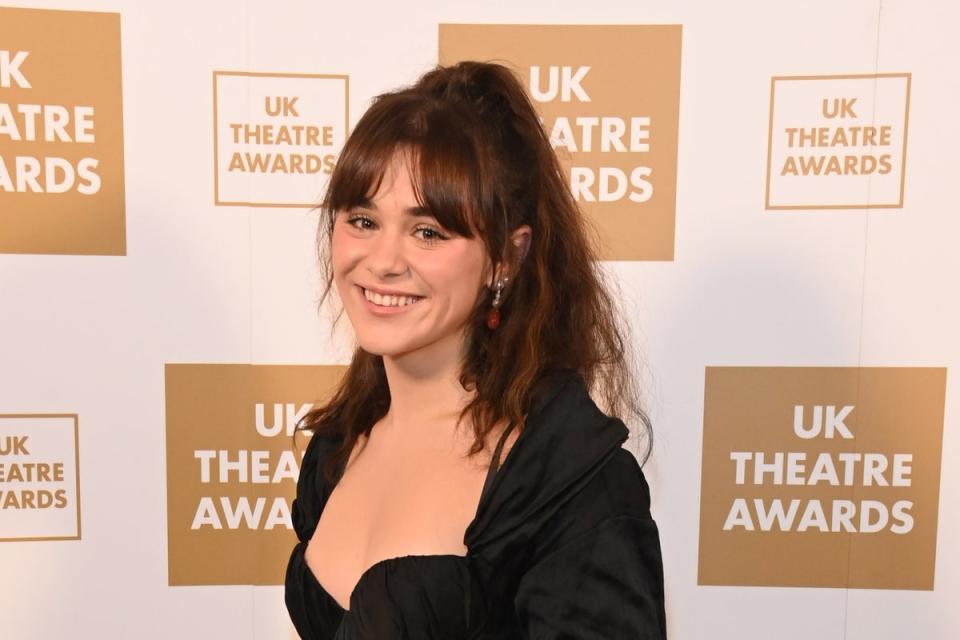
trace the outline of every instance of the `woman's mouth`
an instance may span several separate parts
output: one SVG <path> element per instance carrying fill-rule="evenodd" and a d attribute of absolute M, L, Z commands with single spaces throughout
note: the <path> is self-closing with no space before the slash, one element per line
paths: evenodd
<path fill-rule="evenodd" d="M 369 309 L 382 313 L 389 313 L 398 312 L 413 306 L 423 299 L 423 296 L 382 295 L 359 286 L 358 285 Z"/>

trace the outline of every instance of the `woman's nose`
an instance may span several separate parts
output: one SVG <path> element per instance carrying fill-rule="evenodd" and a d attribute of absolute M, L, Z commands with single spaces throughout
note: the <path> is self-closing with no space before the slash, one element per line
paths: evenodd
<path fill-rule="evenodd" d="M 405 255 L 403 239 L 399 234 L 385 233 L 380 233 L 372 243 L 370 255 L 368 257 L 368 266 L 371 272 L 378 277 L 385 277 L 396 274 L 404 274 L 408 268 Z"/>

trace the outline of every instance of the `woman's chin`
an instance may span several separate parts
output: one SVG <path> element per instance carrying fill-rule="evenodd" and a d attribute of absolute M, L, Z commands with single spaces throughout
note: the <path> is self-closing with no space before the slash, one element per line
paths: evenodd
<path fill-rule="evenodd" d="M 408 342 L 399 343 L 394 339 L 371 338 L 371 337 L 357 335 L 357 342 L 359 347 L 369 354 L 376 355 L 384 357 L 397 358 L 416 350 L 416 347 Z"/>

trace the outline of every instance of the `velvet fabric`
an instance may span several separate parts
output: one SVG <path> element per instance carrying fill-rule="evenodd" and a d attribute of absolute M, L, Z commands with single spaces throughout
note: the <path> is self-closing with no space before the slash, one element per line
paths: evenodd
<path fill-rule="evenodd" d="M 466 555 L 412 555 L 383 559 L 364 572 L 351 595 L 346 611 L 323 588 L 305 562 L 304 551 L 334 485 L 322 480 L 322 464 L 340 443 L 336 439 L 313 436 L 305 452 L 292 513 L 298 540 L 286 569 L 285 598 L 290 617 L 303 640 L 381 640 L 408 639 L 481 640 L 637 639 L 666 640 L 662 561 L 658 528 L 651 516 L 649 488 L 635 457 L 621 446 L 629 434 L 622 420 L 605 415 L 593 402 L 579 373 L 565 369 L 550 374 L 503 466 L 490 466 L 475 516 L 465 532 Z"/>

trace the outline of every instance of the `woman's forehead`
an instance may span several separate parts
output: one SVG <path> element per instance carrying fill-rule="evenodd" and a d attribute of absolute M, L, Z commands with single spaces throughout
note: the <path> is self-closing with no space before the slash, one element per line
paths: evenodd
<path fill-rule="evenodd" d="M 381 176 L 375 183 L 370 185 L 367 198 L 371 201 L 381 200 L 389 194 L 395 197 L 405 197 L 405 199 L 411 199 L 418 205 L 422 205 L 418 198 L 419 190 L 415 182 L 412 160 L 409 153 L 397 151 L 391 157 L 385 166 Z"/>
<path fill-rule="evenodd" d="M 348 173 L 341 177 L 330 201 L 334 208 L 342 210 L 358 207 L 371 208 L 374 203 L 391 201 L 391 206 L 396 206 L 420 217 L 430 216 L 446 229 L 467 237 L 482 236 L 486 224 L 475 200 L 480 185 L 475 184 L 477 173 L 462 166 L 452 172 L 450 163 L 444 162 L 444 155 L 420 148 L 417 144 L 403 142 L 390 147 L 375 145 L 360 147 L 347 168 Z"/>

